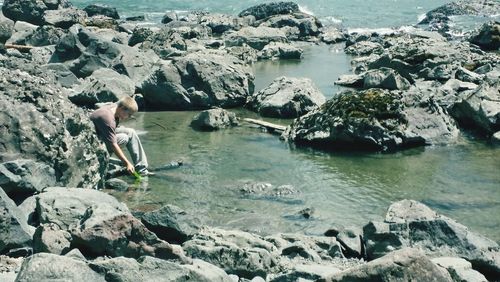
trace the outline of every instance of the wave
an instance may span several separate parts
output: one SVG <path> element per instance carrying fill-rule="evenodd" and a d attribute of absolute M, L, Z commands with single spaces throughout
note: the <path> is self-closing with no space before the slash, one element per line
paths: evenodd
<path fill-rule="evenodd" d="M 307 6 L 303 6 L 299 5 L 299 11 L 300 11 L 307 14 L 315 16 L 314 15 L 314 14 Z"/>
<path fill-rule="evenodd" d="M 348 28 L 347 31 L 348 33 L 367 34 L 377 33 L 382 35 L 386 34 L 390 34 L 395 32 L 399 30 L 392 28 Z"/>
<path fill-rule="evenodd" d="M 340 19 L 336 18 L 333 16 L 327 16 L 321 19 L 329 23 L 336 24 L 341 24 L 343 21 Z"/>
<path fill-rule="evenodd" d="M 426 16 L 426 13 L 422 13 L 424 14 L 420 14 L 417 18 L 417 23 L 419 23 L 426 18 L 427 14 Z"/>

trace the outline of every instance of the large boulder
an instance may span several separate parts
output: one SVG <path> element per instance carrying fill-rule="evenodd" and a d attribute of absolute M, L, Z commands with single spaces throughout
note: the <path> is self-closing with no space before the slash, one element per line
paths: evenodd
<path fill-rule="evenodd" d="M 470 42 L 479 46 L 485 50 L 499 50 L 500 46 L 500 22 L 497 21 L 484 24 L 476 35 L 472 36 L 469 40 Z"/>
<path fill-rule="evenodd" d="M 391 90 L 406 90 L 410 87 L 410 83 L 404 77 L 400 76 L 397 72 L 392 69 L 388 68 L 379 68 L 381 69 L 371 70 L 363 74 L 363 88 L 367 89 L 372 88 L 379 88 Z"/>
<path fill-rule="evenodd" d="M 478 272 L 472 269 L 472 264 L 466 260 L 461 258 L 447 257 L 440 257 L 432 259 L 435 264 L 444 269 L 446 269 L 454 281 L 469 281 L 486 282 L 488 281 L 485 276 Z"/>
<path fill-rule="evenodd" d="M 26 222 L 20 209 L 18 209 L 16 205 L 0 187 L 0 253 L 4 254 L 5 253 L 12 249 L 26 247 L 31 247 L 32 243 L 32 233 Z"/>
<path fill-rule="evenodd" d="M 212 109 L 203 111 L 194 117 L 191 123 L 192 127 L 198 130 L 206 131 L 210 131 L 217 130 L 238 125 L 238 119 L 234 113 L 227 111 L 223 109 L 218 108 L 216 109 Z"/>
<path fill-rule="evenodd" d="M 445 112 L 432 98 L 431 89 L 414 87 L 404 92 L 373 89 L 362 91 L 348 91 L 341 93 L 329 100 L 318 109 L 294 121 L 283 134 L 284 138 L 299 144 L 309 145 L 331 150 L 359 148 L 371 150 L 385 150 L 402 149 L 406 147 L 445 143 L 455 139 L 459 133 L 455 124 Z"/>
<path fill-rule="evenodd" d="M 114 19 L 119 19 L 120 17 L 116 9 L 117 8 L 110 7 L 106 5 L 98 4 L 90 4 L 83 9 L 87 14 L 90 17 L 97 16 L 95 15 L 100 15 L 108 17 Z"/>
<path fill-rule="evenodd" d="M 60 9 L 56 10 L 48 10 L 44 12 L 43 18 L 46 24 L 52 25 L 58 27 L 66 29 L 70 27 L 75 24 L 84 24 L 87 17 L 87 14 L 82 10 L 75 8 L 71 7 L 71 8 Z"/>
<path fill-rule="evenodd" d="M 158 109 L 185 109 L 208 108 L 213 106 L 224 107 L 234 107 L 244 104 L 248 95 L 253 94 L 253 76 L 250 71 L 240 60 L 223 52 L 212 52 L 200 51 L 160 64 L 142 84 L 141 89 L 148 106 Z"/>
<path fill-rule="evenodd" d="M 69 1 L 64 0 L 4 0 L 2 8 L 3 14 L 7 17 L 15 21 L 25 21 L 33 24 L 40 25 L 44 24 L 44 12 L 47 10 L 56 10 L 62 8 L 66 8 L 70 7 Z"/>
<path fill-rule="evenodd" d="M 58 44 L 60 40 L 65 34 L 64 30 L 50 25 L 45 25 L 39 27 L 31 33 L 27 34 L 27 36 L 23 38 L 25 43 L 19 42 L 27 45 L 36 46 L 42 46 L 53 45 Z"/>
<path fill-rule="evenodd" d="M 288 42 L 286 35 L 281 29 L 261 26 L 262 27 L 245 27 L 235 32 L 228 34 L 225 38 L 225 44 L 227 47 L 248 45 L 253 48 L 258 50 L 262 50 L 266 45 L 272 42 L 279 42 L 283 43 Z"/>
<path fill-rule="evenodd" d="M 25 68 L 37 75 L 33 75 L 19 69 L 13 70 L 0 67 L 0 83 L 2 87 L 0 94 L 0 148 L 0 158 L 3 162 L 15 159 L 30 159 L 39 163 L 44 163 L 53 169 L 57 182 L 63 185 L 78 187 L 95 187 L 99 182 L 106 168 L 107 152 L 100 144 L 94 132 L 94 127 L 83 110 L 77 108 L 66 99 L 67 92 L 56 83 L 54 77 L 45 71 L 42 76 L 38 69 L 26 62 L 13 67 L 18 68 Z"/>
<path fill-rule="evenodd" d="M 62 281 L 88 281 L 103 282 L 107 281 L 104 276 L 93 271 L 90 266 L 86 262 L 68 257 L 45 253 L 39 253 L 25 259 L 19 271 L 16 281 L 24 282 L 35 281 L 47 281 L 51 280 Z"/>
<path fill-rule="evenodd" d="M 300 11 L 299 7 L 296 3 L 292 2 L 273 2 L 271 3 L 267 3 L 254 6 L 246 9 L 241 12 L 237 15 L 241 17 L 250 16 L 254 16 L 256 20 L 260 20 L 275 15 L 286 14 L 290 14 L 295 13 Z"/>
<path fill-rule="evenodd" d="M 334 281 L 338 282 L 357 281 L 444 281 L 454 281 L 447 272 L 443 270 L 432 262 L 424 253 L 418 250 L 409 248 L 399 250 L 360 266 L 354 267 L 333 275 L 321 281 Z"/>
<path fill-rule="evenodd" d="M 258 54 L 258 59 L 302 59 L 303 49 L 293 46 L 289 44 L 272 42 L 272 43 L 266 45 Z"/>
<path fill-rule="evenodd" d="M 93 72 L 92 75 L 86 78 L 79 88 L 77 92 L 69 96 L 70 100 L 77 105 L 82 106 L 86 106 L 92 108 L 98 103 L 115 102 L 124 97 L 133 96 L 135 89 L 134 82 L 128 77 L 108 68 L 102 68 Z"/>
<path fill-rule="evenodd" d="M 12 197 L 25 197 L 41 191 L 47 187 L 56 185 L 57 181 L 54 169 L 47 164 L 25 159 L 18 159 L 18 160 L 7 162 L 0 164 L 0 185 L 7 194 Z"/>
<path fill-rule="evenodd" d="M 300 12 L 284 15 L 276 15 L 265 19 L 265 20 L 258 21 L 253 25 L 258 26 L 266 26 L 281 29 L 285 31 L 289 39 L 294 40 L 307 40 L 308 38 L 317 36 L 320 34 L 322 26 L 321 22 L 315 17 L 311 15 Z"/>
<path fill-rule="evenodd" d="M 38 227 L 35 232 L 33 236 L 33 249 L 34 253 L 44 252 L 49 253 L 60 255 L 64 255 L 71 250 L 71 234 L 65 230 L 61 230 L 60 227 L 55 224 L 49 223 L 51 224 L 43 224 Z"/>
<path fill-rule="evenodd" d="M 14 22 L 11 20 L 3 16 L 2 12 L 0 10 L 0 43 L 5 43 L 12 35 L 13 30 L 14 26 Z"/>
<path fill-rule="evenodd" d="M 364 239 L 368 258 L 372 259 L 380 257 L 397 249 L 408 247 L 418 248 L 424 251 L 430 257 L 450 256 L 463 258 L 471 262 L 474 269 L 480 272 L 487 277 L 498 277 L 500 273 L 500 248 L 497 243 L 471 231 L 466 227 L 447 217 L 436 213 L 428 207 L 418 202 L 410 200 L 402 200 L 391 205 L 388 210 L 384 222 L 372 222 L 364 227 Z"/>
<path fill-rule="evenodd" d="M 247 103 L 248 106 L 263 116 L 287 118 L 295 118 L 303 115 L 321 106 L 326 100 L 324 96 L 309 78 L 296 78 L 278 77 L 267 87 L 250 97 Z"/>

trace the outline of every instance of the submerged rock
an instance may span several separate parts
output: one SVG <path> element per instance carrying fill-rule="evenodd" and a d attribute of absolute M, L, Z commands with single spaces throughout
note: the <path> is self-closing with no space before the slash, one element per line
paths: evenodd
<path fill-rule="evenodd" d="M 225 45 L 228 47 L 237 46 L 241 46 L 245 44 L 253 48 L 258 50 L 262 50 L 266 45 L 272 42 L 278 42 L 284 43 L 288 41 L 285 33 L 281 29 L 261 26 L 263 27 L 245 27 L 237 31 L 227 35 L 225 38 Z"/>
<path fill-rule="evenodd" d="M 234 113 L 227 111 L 223 109 L 212 109 L 203 111 L 194 117 L 191 123 L 191 126 L 196 129 L 209 131 L 221 129 L 238 125 L 238 119 Z"/>

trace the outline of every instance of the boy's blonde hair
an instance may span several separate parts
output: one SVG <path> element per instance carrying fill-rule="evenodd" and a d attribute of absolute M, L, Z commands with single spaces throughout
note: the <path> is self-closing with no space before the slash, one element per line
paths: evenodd
<path fill-rule="evenodd" d="M 137 112 L 138 110 L 138 106 L 136 102 L 132 97 L 127 96 L 121 99 L 117 102 L 117 106 L 122 108 L 123 109 L 127 110 L 130 114 L 133 114 Z"/>

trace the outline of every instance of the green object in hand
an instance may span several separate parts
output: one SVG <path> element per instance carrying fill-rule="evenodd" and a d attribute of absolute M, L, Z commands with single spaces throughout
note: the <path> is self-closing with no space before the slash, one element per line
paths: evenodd
<path fill-rule="evenodd" d="M 135 176 L 136 180 L 141 180 L 141 178 L 140 174 L 136 171 L 134 171 L 133 174 Z"/>

